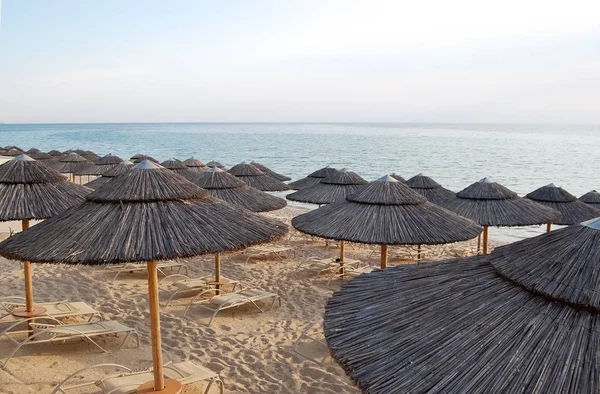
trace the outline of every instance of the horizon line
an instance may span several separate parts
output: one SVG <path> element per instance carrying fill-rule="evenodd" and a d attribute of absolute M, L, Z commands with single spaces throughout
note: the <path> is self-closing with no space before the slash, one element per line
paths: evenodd
<path fill-rule="evenodd" d="M 456 122 L 452 121 L 446 122 L 442 121 L 436 122 L 404 121 L 360 121 L 356 122 L 348 121 L 268 121 L 214 121 L 162 121 L 158 122 L 0 122 L 0 126 L 3 125 L 76 125 L 99 124 L 200 124 L 293 124 L 345 124 L 349 125 L 358 124 L 368 125 L 375 124 L 387 125 L 391 124 L 404 125 L 412 125 L 416 124 L 423 125 L 521 125 L 544 126 L 600 126 L 600 123 L 576 123 L 558 122 L 554 123 L 532 122 Z"/>

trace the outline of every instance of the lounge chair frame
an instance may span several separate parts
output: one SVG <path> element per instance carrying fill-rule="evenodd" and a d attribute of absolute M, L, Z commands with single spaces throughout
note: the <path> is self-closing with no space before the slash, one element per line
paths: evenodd
<path fill-rule="evenodd" d="M 112 280 L 113 284 L 117 279 L 122 273 L 131 272 L 146 272 L 147 268 L 145 264 L 127 263 L 120 264 L 108 265 L 101 270 L 104 272 L 116 273 Z M 186 265 L 182 262 L 169 261 L 157 262 L 157 272 L 165 277 L 170 276 L 164 271 L 168 269 L 172 272 L 177 268 L 177 275 L 184 271 L 186 276 L 188 275 L 188 269 Z"/>

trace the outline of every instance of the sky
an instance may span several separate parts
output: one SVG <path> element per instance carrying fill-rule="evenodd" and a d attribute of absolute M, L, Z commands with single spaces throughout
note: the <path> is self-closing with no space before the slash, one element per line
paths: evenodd
<path fill-rule="evenodd" d="M 508 0 L 502 1 L 300 0 L 278 1 L 246 0 L 195 1 L 173 0 L 0 0 L 0 123 L 121 122 L 365 122 L 600 123 L 600 1 Z"/>

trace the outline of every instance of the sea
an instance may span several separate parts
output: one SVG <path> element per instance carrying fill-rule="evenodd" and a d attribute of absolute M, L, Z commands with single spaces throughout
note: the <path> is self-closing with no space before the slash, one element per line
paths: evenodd
<path fill-rule="evenodd" d="M 384 123 L 94 123 L 90 124 L 0 124 L 0 146 L 16 145 L 25 150 L 34 147 L 45 151 L 75 149 L 91 150 L 101 155 L 111 153 L 126 159 L 137 153 L 149 154 L 162 161 L 174 157 L 181 159 L 194 157 L 205 162 L 216 160 L 228 167 L 244 161 L 257 161 L 296 180 L 326 165 L 351 170 L 370 181 L 392 172 L 407 178 L 420 173 L 430 176 L 444 187 L 457 191 L 484 177 L 500 183 L 521 195 L 552 182 L 577 196 L 600 187 L 600 175 L 596 166 L 600 164 L 600 125 L 466 124 Z M 490 239 L 502 242 L 509 242 L 542 233 L 541 226 L 513 229 L 490 229 Z"/>

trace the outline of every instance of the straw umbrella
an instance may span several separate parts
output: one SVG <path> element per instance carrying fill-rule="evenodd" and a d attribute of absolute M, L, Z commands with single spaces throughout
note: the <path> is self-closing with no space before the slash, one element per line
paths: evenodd
<path fill-rule="evenodd" d="M 7 150 L 6 155 L 9 156 L 15 157 L 20 155 L 25 153 L 24 152 L 24 151 L 18 148 L 14 147 Z"/>
<path fill-rule="evenodd" d="M 30 149 L 25 152 L 25 153 L 31 157 L 30 154 L 35 153 L 40 153 L 41 151 L 39 149 L 35 148 L 30 148 Z"/>
<path fill-rule="evenodd" d="M 148 161 L 143 161 L 128 172 L 113 179 L 104 187 L 89 194 L 84 203 L 0 243 L 0 254 L 8 258 L 44 263 L 59 263 L 92 265 L 131 262 L 147 262 L 154 380 L 137 390 L 179 392 L 181 384 L 163 377 L 156 261 L 236 250 L 282 237 L 288 230 L 283 223 L 265 218 L 211 197 L 205 191 L 171 171 Z"/>
<path fill-rule="evenodd" d="M 24 154 L 16 157 L 0 166 L 0 221 L 22 220 L 22 231 L 29 229 L 29 220 L 38 220 L 53 217 L 74 205 L 80 204 L 91 190 L 68 181 L 67 177 Z M 32 276 L 31 263 L 24 261 L 24 270 L 26 307 L 15 311 L 18 315 L 31 317 L 43 313 L 44 309 L 40 307 L 35 307 L 33 303 Z"/>
<path fill-rule="evenodd" d="M 216 167 L 224 170 L 226 169 L 224 165 L 217 161 L 209 161 L 206 165 L 211 168 Z"/>
<path fill-rule="evenodd" d="M 596 208 L 600 208 L 600 194 L 595 190 L 593 190 L 581 196 L 579 199 L 581 201 Z"/>
<path fill-rule="evenodd" d="M 179 160 L 175 158 L 174 158 L 167 160 L 163 161 L 160 165 L 171 170 L 175 172 L 186 171 L 188 171 L 188 167 Z"/>
<path fill-rule="evenodd" d="M 245 162 L 243 162 L 232 167 L 228 172 L 243 181 L 249 186 L 262 191 L 281 191 L 290 190 L 290 187 L 286 184 L 278 180 L 267 175 L 256 167 Z"/>
<path fill-rule="evenodd" d="M 202 172 L 209 168 L 201 161 L 192 157 L 183 161 L 183 164 L 188 167 L 189 170 L 197 172 Z"/>
<path fill-rule="evenodd" d="M 407 185 L 415 191 L 423 196 L 429 201 L 435 204 L 439 204 L 454 196 L 455 193 L 443 187 L 431 178 L 420 173 L 419 174 L 411 178 L 406 181 Z"/>
<path fill-rule="evenodd" d="M 96 160 L 100 159 L 100 156 L 94 152 L 90 150 L 86 150 L 81 154 L 80 155 L 90 161 L 93 162 Z"/>
<path fill-rule="evenodd" d="M 71 152 L 60 158 L 56 162 L 47 164 L 60 173 L 69 174 L 70 179 L 74 181 L 74 174 L 79 171 L 85 169 L 83 168 L 89 167 L 91 163 L 81 156 L 74 152 Z"/>
<path fill-rule="evenodd" d="M 199 174 L 193 182 L 204 189 L 214 197 L 221 199 L 233 205 L 239 206 L 254 212 L 266 212 L 284 208 L 287 204 L 286 200 L 276 197 L 254 188 L 247 186 L 245 183 L 234 176 L 216 167 Z"/>
<path fill-rule="evenodd" d="M 383 393 L 598 393 L 600 389 L 598 375 L 600 356 L 598 352 L 600 315 L 598 263 L 600 259 L 600 220 L 591 221 L 497 248 L 491 255 L 417 265 L 407 265 L 361 276 L 347 283 L 329 299 L 325 312 L 324 333 L 332 355 L 364 393 L 376 394 Z"/>
<path fill-rule="evenodd" d="M 545 224 L 560 219 L 560 212 L 537 203 L 528 199 L 518 197 L 516 193 L 501 185 L 484 178 L 457 193 L 455 197 L 450 198 L 439 205 L 443 207 L 478 223 L 483 226 L 483 255 L 488 253 L 488 226 L 506 227 L 536 225 Z"/>
<path fill-rule="evenodd" d="M 121 175 L 129 171 L 132 167 L 133 163 L 126 161 L 122 161 L 122 162 L 114 166 L 108 170 L 101 176 L 85 184 L 85 186 L 91 189 L 96 190 L 101 187 L 107 183 L 113 178 L 117 176 Z"/>
<path fill-rule="evenodd" d="M 32 153 L 26 154 L 30 157 L 35 160 L 40 161 L 46 161 L 53 160 L 53 156 L 43 152 L 39 152 L 35 153 Z"/>
<path fill-rule="evenodd" d="M 304 188 L 286 196 L 288 200 L 321 205 L 344 199 L 348 195 L 354 193 L 369 182 L 355 173 L 346 169 L 342 169 L 324 179 L 312 186 Z"/>
<path fill-rule="evenodd" d="M 327 166 L 316 171 L 310 174 L 306 177 L 290 183 L 288 185 L 294 190 L 300 190 L 314 185 L 318 183 L 323 179 L 337 172 L 338 170 L 332 167 Z"/>
<path fill-rule="evenodd" d="M 401 176 L 395 173 L 390 174 L 391 177 L 401 182 L 406 183 L 406 180 Z"/>
<path fill-rule="evenodd" d="M 260 163 L 253 161 L 249 164 L 255 165 L 254 166 L 266 174 L 280 181 L 290 181 L 291 179 L 290 177 L 280 174 L 274 171 Z"/>
<path fill-rule="evenodd" d="M 52 150 L 48 152 L 47 152 L 50 156 L 57 157 L 59 157 L 63 155 L 62 152 L 61 152 L 57 150 Z"/>
<path fill-rule="evenodd" d="M 140 154 L 134 154 L 130 159 L 131 162 L 135 164 L 136 164 L 144 160 L 148 160 L 153 162 L 155 163 L 159 163 L 159 161 L 153 157 L 148 155 Z"/>
<path fill-rule="evenodd" d="M 481 227 L 470 220 L 428 202 L 425 198 L 413 191 L 409 187 L 389 176 L 384 176 L 343 199 L 291 219 L 293 227 L 302 232 L 323 238 L 370 244 L 381 244 L 381 268 L 387 267 L 387 245 L 427 245 L 453 243 L 474 238 L 481 232 Z"/>
<path fill-rule="evenodd" d="M 573 225 L 600 216 L 600 210 L 595 208 L 580 201 L 574 196 L 565 190 L 551 183 L 545 186 L 541 187 L 526 195 L 525 197 L 558 211 L 562 214 L 558 221 L 549 222 L 547 226 L 547 232 L 551 231 L 551 223 L 562 225 Z"/>
<path fill-rule="evenodd" d="M 113 168 L 119 164 L 123 162 L 123 159 L 110 153 L 95 160 L 92 164 L 81 169 L 74 174 L 79 176 L 81 182 L 81 177 L 84 175 L 91 176 L 102 176 Z"/>

